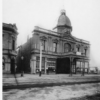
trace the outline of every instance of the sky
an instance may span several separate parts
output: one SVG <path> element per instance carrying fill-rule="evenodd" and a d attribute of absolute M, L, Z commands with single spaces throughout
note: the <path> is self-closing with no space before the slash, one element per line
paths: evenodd
<path fill-rule="evenodd" d="M 34 30 L 34 26 L 38 26 L 47 29 L 52 30 L 57 24 L 58 19 L 60 15 L 61 10 L 64 9 L 66 10 L 66 14 L 69 18 L 71 22 L 73 28 L 72 35 L 78 38 L 79 38 L 90 41 L 90 48 L 91 46 L 90 55 L 90 66 L 96 66 L 100 68 L 100 45 L 99 47 L 100 41 L 100 0 L 3 0 L 2 5 L 2 22 L 7 23 L 16 23 L 16 25 L 18 29 L 19 34 L 17 40 L 17 46 L 18 46 L 26 42 L 27 40 L 28 34 L 30 38 L 31 37 L 33 33 L 31 32 Z"/>

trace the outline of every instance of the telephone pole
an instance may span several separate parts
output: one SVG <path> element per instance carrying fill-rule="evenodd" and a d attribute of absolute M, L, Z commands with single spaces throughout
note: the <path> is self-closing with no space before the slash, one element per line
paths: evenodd
<path fill-rule="evenodd" d="M 40 41 L 40 61 L 39 72 L 39 76 L 41 76 L 42 72 L 41 72 L 42 60 L 42 47 L 41 49 L 42 43 Z"/>

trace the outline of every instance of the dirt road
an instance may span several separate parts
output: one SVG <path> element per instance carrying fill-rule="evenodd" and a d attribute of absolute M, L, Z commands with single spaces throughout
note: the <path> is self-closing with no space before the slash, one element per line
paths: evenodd
<path fill-rule="evenodd" d="M 100 100 L 100 96 L 96 95 L 99 94 L 100 94 L 100 83 L 90 83 L 92 84 L 87 84 L 75 85 L 71 85 L 65 86 L 67 85 L 59 86 L 48 87 L 40 88 L 28 88 L 23 90 L 15 89 L 4 92 L 3 93 L 3 99 L 6 100 Z M 97 99 L 92 98 L 94 97 Z"/>

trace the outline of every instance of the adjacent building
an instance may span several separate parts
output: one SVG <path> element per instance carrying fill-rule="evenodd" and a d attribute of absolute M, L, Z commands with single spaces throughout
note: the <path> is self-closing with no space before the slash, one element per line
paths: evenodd
<path fill-rule="evenodd" d="M 13 73 L 15 69 L 13 66 L 13 65 L 15 62 L 16 57 L 17 55 L 16 48 L 17 34 L 18 36 L 17 28 L 15 24 L 11 24 L 3 23 L 2 28 L 2 39 L 3 47 L 2 45 L 3 53 L 2 57 L 3 67 L 3 72 L 6 73 Z"/>
<path fill-rule="evenodd" d="M 66 15 L 66 14 L 65 10 L 62 10 L 60 16 L 59 16 L 57 25 L 53 30 L 49 30 L 41 28 L 37 26 L 35 27 L 33 31 L 33 35 L 22 47 L 23 50 L 21 52 L 25 53 L 22 55 L 20 55 L 20 57 L 23 56 L 26 60 L 27 56 L 26 57 L 27 53 L 29 55 L 29 59 L 24 62 L 30 66 L 25 66 L 26 64 L 24 65 L 26 69 L 30 68 L 30 73 L 35 73 L 39 72 L 40 54 L 40 45 L 42 42 L 42 71 L 43 73 L 47 73 L 47 69 L 48 70 L 52 72 L 54 71 L 56 73 L 71 73 L 69 72 L 75 73 L 79 73 L 84 71 L 84 72 L 88 73 L 89 67 L 89 59 L 90 45 L 89 41 L 88 41 L 74 37 L 72 34 L 72 32 L 73 28 L 70 20 Z M 27 50 L 27 52 L 24 51 Z"/>

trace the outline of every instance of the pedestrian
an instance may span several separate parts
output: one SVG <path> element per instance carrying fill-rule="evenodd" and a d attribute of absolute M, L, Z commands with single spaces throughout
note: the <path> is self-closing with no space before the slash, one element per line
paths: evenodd
<path fill-rule="evenodd" d="M 24 75 L 24 57 L 22 55 L 21 60 L 21 77 L 25 76 Z"/>

